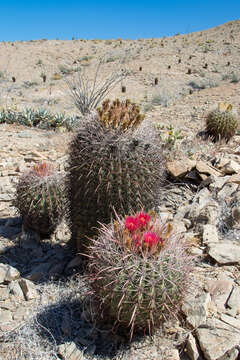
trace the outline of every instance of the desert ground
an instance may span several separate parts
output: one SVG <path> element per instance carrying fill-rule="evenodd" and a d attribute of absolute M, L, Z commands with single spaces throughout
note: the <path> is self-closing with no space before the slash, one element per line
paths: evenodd
<path fill-rule="evenodd" d="M 240 19 L 204 31 L 170 37 L 132 40 L 128 39 L 98 40 L 73 39 L 68 41 L 47 39 L 0 43 L 0 113 L 8 110 L 21 112 L 28 108 L 36 110 L 45 109 L 50 113 L 82 117 L 70 94 L 66 80 L 78 75 L 78 71 L 83 71 L 91 82 L 94 78 L 99 61 L 104 57 L 105 61 L 98 76 L 98 82 L 103 82 L 110 74 L 122 69 L 128 75 L 107 95 L 111 99 L 130 99 L 138 104 L 145 115 L 146 122 L 154 131 L 163 147 L 166 157 L 169 186 L 161 192 L 159 211 L 168 216 L 192 243 L 192 254 L 197 256 L 195 278 L 199 285 L 193 298 L 187 299 L 183 311 L 183 320 L 167 323 L 152 336 L 136 337 L 129 345 L 125 338 L 94 322 L 94 316 L 89 309 L 92 304 L 86 294 L 88 290 L 81 274 L 81 259 L 68 249 L 67 243 L 71 235 L 65 222 L 61 224 L 52 238 L 39 242 L 35 233 L 28 237 L 22 231 L 22 222 L 12 204 L 18 179 L 22 172 L 36 163 L 48 161 L 57 165 L 60 171 L 64 171 L 68 160 L 68 145 L 73 135 L 72 131 L 42 129 L 11 123 L 0 123 L 0 359 L 11 360 L 35 359 L 50 360 L 106 359 L 187 360 L 236 360 L 240 358 L 240 232 L 238 210 L 240 203 L 239 185 L 240 181 L 240 126 L 229 142 L 213 142 L 204 136 L 206 114 L 220 103 L 232 104 L 235 113 L 240 114 Z M 124 85 L 126 92 L 121 92 Z"/>

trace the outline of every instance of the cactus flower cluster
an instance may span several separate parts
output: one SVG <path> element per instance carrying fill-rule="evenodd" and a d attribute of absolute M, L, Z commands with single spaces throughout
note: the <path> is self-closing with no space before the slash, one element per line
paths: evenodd
<path fill-rule="evenodd" d="M 159 220 L 155 214 L 149 214 L 145 212 L 140 212 L 133 216 L 126 216 L 124 224 L 124 229 L 123 231 L 119 229 L 119 222 L 115 221 L 115 229 L 117 234 L 119 235 L 119 231 L 122 232 L 122 243 L 124 247 L 132 251 L 139 253 L 149 253 L 150 255 L 157 254 L 160 252 L 164 245 L 166 240 L 172 231 L 172 227 L 170 223 L 169 223 L 163 227 L 163 226 L 159 224 Z"/>

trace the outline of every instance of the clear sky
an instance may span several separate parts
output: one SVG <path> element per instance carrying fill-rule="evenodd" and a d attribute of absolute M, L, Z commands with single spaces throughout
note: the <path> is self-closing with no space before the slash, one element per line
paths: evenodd
<path fill-rule="evenodd" d="M 160 0 L 98 0 L 29 0 L 0 0 L 0 41 L 32 40 L 45 38 L 50 39 L 69 39 L 76 38 L 87 39 L 102 39 L 127 38 L 131 39 L 170 36 L 178 33 L 182 34 L 206 29 L 234 20 L 240 19 L 240 0 Z"/>

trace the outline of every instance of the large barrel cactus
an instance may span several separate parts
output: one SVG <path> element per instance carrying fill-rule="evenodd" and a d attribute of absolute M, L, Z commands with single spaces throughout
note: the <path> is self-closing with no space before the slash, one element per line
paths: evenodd
<path fill-rule="evenodd" d="M 192 280 L 191 271 L 193 267 L 193 258 L 187 254 L 187 248 L 183 241 L 176 234 L 171 224 L 162 222 L 157 215 L 141 212 L 133 216 L 121 217 L 107 225 L 102 226 L 99 232 L 99 237 L 93 240 L 89 247 L 89 254 L 88 273 L 86 277 L 100 306 L 103 321 L 109 321 L 115 326 L 120 326 L 132 337 L 133 333 L 138 331 L 151 333 L 165 321 L 178 315 L 184 297 L 192 288 Z"/>
<path fill-rule="evenodd" d="M 51 164 L 43 163 L 35 165 L 29 170 L 25 172 L 20 176 L 16 189 L 16 196 L 13 202 L 13 204 L 17 209 L 19 213 L 23 218 L 25 228 L 28 228 L 37 231 L 41 237 L 48 237 L 53 233 L 63 217 L 66 209 L 66 201 L 64 179 L 62 175 L 57 172 Z"/>
<path fill-rule="evenodd" d="M 133 130 L 127 129 L 126 122 L 123 130 L 121 124 L 113 129 L 110 120 L 107 125 L 96 116 L 82 126 L 75 135 L 70 146 L 69 167 L 69 183 L 70 217 L 72 236 L 72 245 L 76 246 L 79 251 L 85 252 L 88 241 L 87 237 L 95 235 L 99 222 L 108 224 L 114 214 L 114 210 L 123 215 L 132 211 L 137 211 L 142 208 L 151 209 L 155 207 L 156 191 L 163 174 L 163 156 L 158 147 L 135 137 Z M 137 124 L 130 117 L 129 128 Z"/>

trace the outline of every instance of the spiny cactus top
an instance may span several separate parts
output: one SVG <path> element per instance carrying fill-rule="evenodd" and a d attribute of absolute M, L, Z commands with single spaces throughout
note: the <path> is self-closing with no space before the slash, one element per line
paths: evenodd
<path fill-rule="evenodd" d="M 124 131 L 135 128 L 140 125 L 145 116 L 140 113 L 139 107 L 134 103 L 133 103 L 128 99 L 122 102 L 118 99 L 114 100 L 111 105 L 109 98 L 103 102 L 102 107 L 97 109 L 99 116 L 100 121 L 103 123 L 106 128 L 117 129 Z"/>

